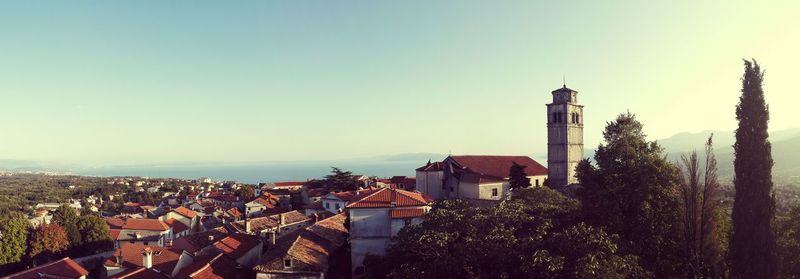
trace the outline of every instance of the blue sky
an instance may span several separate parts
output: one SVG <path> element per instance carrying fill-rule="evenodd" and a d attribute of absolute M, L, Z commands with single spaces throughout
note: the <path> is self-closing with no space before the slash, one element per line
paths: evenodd
<path fill-rule="evenodd" d="M 534 154 L 546 151 L 545 105 L 565 74 L 568 86 L 580 92 L 579 101 L 586 106 L 586 145 L 598 144 L 604 124 L 626 109 L 638 115 L 652 139 L 663 138 L 680 132 L 735 128 L 734 109 L 739 94 L 742 58 L 756 57 L 766 70 L 765 89 L 772 114 L 771 129 L 796 128 L 798 89 L 793 83 L 800 60 L 800 19 L 793 14 L 800 6 L 795 0 L 760 3 L 745 1 L 677 1 L 658 3 L 647 1 L 561 1 L 543 4 L 532 1 L 129 1 L 5 1 L 0 16 L 0 159 L 18 159 L 95 165 L 209 161 L 327 160 L 413 152 L 472 154 Z"/>

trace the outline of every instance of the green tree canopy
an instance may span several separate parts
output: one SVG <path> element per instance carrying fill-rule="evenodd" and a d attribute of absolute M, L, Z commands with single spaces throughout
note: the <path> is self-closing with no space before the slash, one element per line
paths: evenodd
<path fill-rule="evenodd" d="M 0 275 L 5 274 L 3 266 L 15 264 L 21 262 L 25 253 L 27 246 L 27 241 L 29 232 L 30 224 L 23 214 L 7 212 L 0 212 Z"/>
<path fill-rule="evenodd" d="M 586 160 L 581 161 L 577 168 L 577 176 L 582 188 L 576 192 L 582 204 L 583 218 L 590 224 L 604 228 L 610 232 L 621 236 L 622 240 L 621 251 L 640 256 L 640 262 L 643 267 L 661 277 L 680 277 L 684 275 L 682 244 L 682 231 L 680 227 L 680 201 L 677 191 L 680 178 L 677 166 L 666 160 L 661 147 L 655 142 L 647 141 L 642 130 L 642 125 L 633 114 L 625 113 L 618 116 L 616 120 L 608 123 L 603 134 L 605 143 L 600 145 L 594 157 L 596 165 Z"/>
<path fill-rule="evenodd" d="M 245 185 L 244 185 L 237 189 L 234 193 L 235 195 L 242 198 L 245 201 L 249 201 L 255 198 L 255 191 L 253 187 Z"/>
<path fill-rule="evenodd" d="M 110 236 L 108 224 L 99 216 L 91 215 L 81 217 L 78 223 L 78 228 L 82 236 L 83 244 L 79 247 L 74 247 L 73 250 L 78 249 L 75 253 L 82 256 L 89 255 L 109 250 L 113 247 L 113 241 Z"/>
<path fill-rule="evenodd" d="M 331 167 L 331 174 L 324 176 L 329 185 L 338 190 L 343 191 L 350 191 L 358 189 L 358 181 L 353 177 L 352 172 L 348 171 L 343 171 L 342 169 L 335 167 Z"/>
<path fill-rule="evenodd" d="M 398 278 L 560 278 L 582 276 L 586 278 L 620 278 L 648 276 L 638 265 L 635 257 L 619 254 L 616 236 L 608 234 L 601 229 L 576 222 L 578 203 L 548 188 L 518 189 L 519 194 L 514 199 L 496 207 L 482 208 L 461 200 L 445 200 L 435 202 L 434 207 L 421 224 L 408 226 L 401 230 L 382 261 L 377 261 L 373 258 L 365 262 L 367 274 L 378 277 L 386 276 Z"/>

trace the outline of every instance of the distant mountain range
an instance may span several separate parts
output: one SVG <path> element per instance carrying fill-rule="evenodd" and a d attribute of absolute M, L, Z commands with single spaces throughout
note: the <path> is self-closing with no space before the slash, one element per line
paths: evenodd
<path fill-rule="evenodd" d="M 339 160 L 297 161 L 231 162 L 191 162 L 179 163 L 92 167 L 69 164 L 60 164 L 21 160 L 0 160 L 0 171 L 41 171 L 89 175 L 112 176 L 121 175 L 163 177 L 176 177 L 195 178 L 203 176 L 210 176 L 216 179 L 229 179 L 250 182 L 285 180 L 296 180 L 319 177 L 328 173 L 331 165 L 358 173 L 381 176 L 404 175 L 414 175 L 414 169 L 425 164 L 428 160 L 437 161 L 445 158 L 448 154 L 430 153 L 406 153 L 401 154 Z M 702 154 L 706 139 L 713 132 L 715 153 L 719 162 L 719 176 L 725 184 L 733 180 L 733 153 L 734 133 L 730 131 L 708 131 L 694 133 L 680 133 L 668 138 L 658 140 L 659 144 L 665 148 L 669 161 L 678 162 L 682 154 L 689 154 L 693 149 Z M 770 132 L 775 164 L 772 172 L 777 184 L 792 183 L 800 185 L 800 132 L 800 128 Z M 546 161 L 546 153 L 538 153 L 530 155 L 545 165 Z M 594 149 L 586 149 L 584 157 L 593 158 Z"/>
<path fill-rule="evenodd" d="M 731 182 L 733 175 L 733 145 L 735 141 L 734 131 L 709 131 L 694 133 L 681 133 L 665 139 L 658 140 L 659 144 L 664 147 L 671 161 L 679 161 L 682 154 L 690 154 L 693 150 L 697 150 L 698 154 L 702 154 L 706 140 L 710 134 L 714 133 L 713 144 L 718 162 L 720 178 L 724 181 Z M 789 129 L 771 132 L 769 139 L 772 144 L 772 151 L 774 163 L 773 174 L 776 182 L 798 182 L 800 174 L 800 142 L 800 128 Z"/>

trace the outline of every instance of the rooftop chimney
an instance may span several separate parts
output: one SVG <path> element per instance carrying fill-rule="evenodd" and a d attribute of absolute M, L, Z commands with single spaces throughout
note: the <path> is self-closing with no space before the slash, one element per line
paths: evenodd
<path fill-rule="evenodd" d="M 208 241 L 213 241 L 214 240 L 214 236 L 210 234 L 208 236 Z"/>
<path fill-rule="evenodd" d="M 148 269 L 152 268 L 152 256 L 153 252 L 151 248 L 149 247 L 147 247 L 142 250 L 143 261 L 142 259 L 143 265 L 144 267 Z"/>
<path fill-rule="evenodd" d="M 280 219 L 280 225 L 284 225 L 285 223 L 285 215 L 284 213 L 280 213 L 279 215 Z"/>
<path fill-rule="evenodd" d="M 248 233 L 252 232 L 251 231 L 251 224 L 250 220 L 246 220 L 245 223 L 245 231 Z"/>

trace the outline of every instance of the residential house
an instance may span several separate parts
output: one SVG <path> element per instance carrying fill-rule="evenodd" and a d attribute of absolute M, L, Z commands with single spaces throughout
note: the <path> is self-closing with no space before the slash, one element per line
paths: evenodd
<path fill-rule="evenodd" d="M 251 217 L 259 215 L 263 215 L 265 213 L 273 213 L 271 214 L 279 213 L 280 209 L 278 208 L 280 202 L 278 197 L 273 195 L 269 193 L 266 193 L 245 204 L 245 212 L 246 216 Z"/>
<path fill-rule="evenodd" d="M 391 185 L 395 186 L 396 188 L 401 189 L 412 191 L 414 191 L 416 187 L 416 178 L 414 177 L 402 176 L 393 176 L 390 180 Z"/>
<path fill-rule="evenodd" d="M 116 218 L 106 218 L 105 220 L 109 226 L 111 236 L 115 243 L 115 248 L 119 248 L 122 244 L 129 243 L 131 244 L 136 243 L 144 245 L 165 246 L 174 238 L 172 234 L 172 228 L 164 222 L 158 219 L 136 219 L 130 218 L 126 219 Z"/>
<path fill-rule="evenodd" d="M 350 218 L 350 230 L 351 260 L 353 268 L 361 267 L 366 254 L 384 255 L 392 237 L 396 235 L 405 225 L 420 223 L 424 214 L 430 209 L 432 198 L 417 192 L 412 192 L 389 187 L 366 192 L 353 198 L 351 203 L 346 206 L 346 210 Z"/>
<path fill-rule="evenodd" d="M 165 222 L 170 219 L 174 219 L 184 224 L 192 232 L 199 231 L 198 225 L 200 217 L 199 217 L 197 212 L 182 206 L 176 208 L 172 209 L 164 215 L 159 218 L 161 220 Z"/>
<path fill-rule="evenodd" d="M 322 198 L 330 192 L 331 191 L 327 188 L 315 188 L 311 189 L 305 189 L 305 190 L 301 192 L 302 199 L 304 204 L 312 204 L 318 202 L 320 202 Z"/>
<path fill-rule="evenodd" d="M 176 267 L 179 261 L 182 256 L 182 252 L 166 247 L 150 246 L 137 243 L 134 244 L 126 243 L 116 250 L 104 263 L 107 273 L 110 278 L 128 278 L 132 277 L 141 278 L 146 274 L 151 278 L 167 278 L 177 273 Z M 141 270 L 143 268 L 148 270 Z M 131 275 L 138 274 L 135 276 Z"/>
<path fill-rule="evenodd" d="M 347 268 L 349 259 L 342 248 L 347 245 L 347 237 L 348 231 L 345 225 L 346 218 L 345 214 L 338 214 L 332 217 L 316 223 L 304 229 L 291 234 L 277 242 L 275 246 L 267 251 L 262 262 L 252 269 L 257 273 L 256 278 L 325 278 L 331 268 L 344 268 L 343 273 L 348 272 Z"/>
<path fill-rule="evenodd" d="M 544 166 L 527 156 L 459 156 L 451 155 L 441 162 L 429 163 L 416 170 L 416 190 L 435 198 L 459 198 L 471 200 L 496 201 L 501 201 L 509 198 L 509 175 L 511 166 L 515 163 L 526 167 L 524 170 L 533 187 L 542 186 L 547 178 L 548 170 Z"/>

